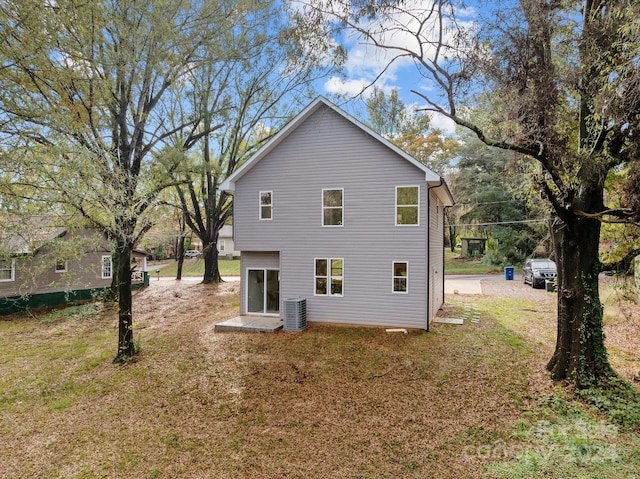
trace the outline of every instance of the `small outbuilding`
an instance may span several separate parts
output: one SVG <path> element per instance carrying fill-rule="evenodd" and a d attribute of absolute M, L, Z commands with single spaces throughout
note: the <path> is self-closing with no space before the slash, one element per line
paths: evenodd
<path fill-rule="evenodd" d="M 461 252 L 460 257 L 465 257 L 470 258 L 472 257 L 483 256 L 485 252 L 487 238 L 461 238 Z"/>

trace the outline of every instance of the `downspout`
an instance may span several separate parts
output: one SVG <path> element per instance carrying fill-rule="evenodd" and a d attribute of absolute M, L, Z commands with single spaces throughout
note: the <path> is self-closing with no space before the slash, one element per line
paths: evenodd
<path fill-rule="evenodd" d="M 440 187 L 445 183 L 441 176 L 439 179 L 439 184 L 432 186 L 427 186 L 427 233 L 426 252 L 427 292 L 427 324 L 426 331 L 430 333 L 430 324 L 431 320 L 430 316 L 432 299 L 431 296 L 431 287 L 430 274 L 431 270 L 430 251 L 431 238 L 430 223 L 431 214 L 430 205 L 430 195 L 431 189 Z M 444 287 L 444 273 L 443 275 L 443 289 Z M 443 251 L 443 262 L 444 260 L 444 249 Z"/>

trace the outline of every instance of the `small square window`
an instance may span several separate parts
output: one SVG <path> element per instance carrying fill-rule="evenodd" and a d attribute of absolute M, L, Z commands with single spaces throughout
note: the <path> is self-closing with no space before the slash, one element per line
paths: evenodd
<path fill-rule="evenodd" d="M 62 261 L 56 262 L 55 267 L 55 272 L 58 273 L 64 273 L 68 271 L 68 263 L 65 259 L 65 261 Z"/>
<path fill-rule="evenodd" d="M 343 259 L 334 258 L 328 259 L 322 258 L 315 260 L 315 295 L 339 296 L 343 296 Z"/>
<path fill-rule="evenodd" d="M 15 261 L 12 259 L 5 260 L 0 260 L 0 281 L 4 282 L 8 282 L 15 281 Z"/>
<path fill-rule="evenodd" d="M 260 203 L 260 220 L 271 220 L 273 216 L 273 196 L 272 191 L 262 191 L 259 193 Z"/>

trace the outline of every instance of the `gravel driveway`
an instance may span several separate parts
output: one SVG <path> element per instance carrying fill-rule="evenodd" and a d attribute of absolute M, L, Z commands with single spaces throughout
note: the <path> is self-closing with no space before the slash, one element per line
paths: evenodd
<path fill-rule="evenodd" d="M 518 297 L 523 299 L 540 300 L 554 296 L 550 293 L 547 293 L 545 289 L 534 289 L 530 285 L 526 285 L 522 282 L 521 278 L 517 277 L 513 280 L 506 280 L 504 275 L 500 274 L 495 274 L 491 275 L 445 275 L 445 294 L 473 295 L 477 295 L 499 297 Z"/>

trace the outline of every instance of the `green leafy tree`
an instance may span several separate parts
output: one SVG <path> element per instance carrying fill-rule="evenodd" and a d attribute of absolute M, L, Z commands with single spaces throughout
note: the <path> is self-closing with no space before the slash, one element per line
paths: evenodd
<path fill-rule="evenodd" d="M 393 1 L 351 3 L 343 0 L 309 1 L 306 27 L 324 36 L 338 25 L 359 33 L 364 42 L 387 51 L 394 61 L 410 58 L 423 87 L 414 91 L 425 110 L 437 112 L 475 133 L 485 145 L 522 154 L 535 164 L 533 182 L 553 210 L 552 234 L 558 269 L 558 323 L 556 349 L 547 366 L 554 380 L 570 380 L 582 388 L 606 383 L 614 374 L 608 360 L 602 327 L 603 309 L 599 296 L 598 275 L 602 268 L 598 254 L 602 222 L 639 223 L 640 215 L 639 203 L 620 195 L 620 204 L 606 204 L 605 186 L 608 175 L 620 168 L 638 171 L 640 111 L 638 48 L 640 4 L 634 0 L 585 0 L 581 1 L 523 0 L 519 2 L 481 2 L 484 15 L 466 19 L 455 1 L 439 0 L 425 6 Z M 496 105 L 488 115 L 490 122 L 463 107 L 484 91 Z M 631 192 L 637 175 L 632 175 L 624 189 Z"/>
<path fill-rule="evenodd" d="M 218 190 L 219 184 L 239 167 L 277 131 L 313 94 L 313 82 L 330 72 L 333 64 L 340 62 L 341 51 L 333 49 L 317 52 L 307 51 L 298 34 L 289 26 L 290 14 L 285 4 L 277 2 L 258 3 L 243 19 L 242 28 L 229 32 L 229 40 L 237 53 L 232 61 L 213 62 L 206 68 L 191 76 L 188 83 L 190 110 L 196 111 L 202 119 L 205 132 L 197 141 L 188 168 L 175 171 L 176 189 L 187 225 L 203 244 L 204 270 L 203 283 L 220 282 L 217 243 L 220 229 L 229 221 L 232 213 L 231 196 Z M 184 151 L 192 148 L 188 137 L 179 147 Z M 215 125 L 225 125 L 218 129 Z"/>
<path fill-rule="evenodd" d="M 398 89 L 394 89 L 388 94 L 374 86 L 372 95 L 366 100 L 366 104 L 370 127 L 381 135 L 421 162 L 440 174 L 444 174 L 449 171 L 451 160 L 457 155 L 458 143 L 454 138 L 444 136 L 442 131 L 431 128 L 430 117 L 425 114 L 411 110 L 399 97 Z"/>
<path fill-rule="evenodd" d="M 59 0 L 55 2 L 7 1 L 0 6 L 0 30 L 3 34 L 3 47 L 0 51 L 0 140 L 4 149 L 20 159 L 18 163 L 2 165 L 13 174 L 13 187 L 23 180 L 30 188 L 22 187 L 19 193 L 53 203 L 65 203 L 105 232 L 114 243 L 119 310 L 119 324 L 117 362 L 134 355 L 130 259 L 133 247 L 151 226 L 144 214 L 157 203 L 159 192 L 175 183 L 170 174 L 157 174 L 180 168 L 181 155 L 174 155 L 159 168 L 155 168 L 154 154 L 177 136 L 189 139 L 186 145 L 193 145 L 213 127 L 202 120 L 198 111 L 191 111 L 178 122 L 172 121 L 175 106 L 185 94 L 184 81 L 211 62 L 211 57 L 231 59 L 237 54 L 226 43 L 228 31 L 241 27 L 245 15 L 253 8 L 254 2 L 207 2 L 168 0 L 149 2 L 100 0 L 93 2 Z"/>
<path fill-rule="evenodd" d="M 527 207 L 527 198 L 517 181 L 519 156 L 511 152 L 488 147 L 468 132 L 462 131 L 458 160 L 456 164 L 455 185 L 457 221 L 461 224 L 470 225 L 466 227 L 467 231 L 474 229 L 476 234 L 494 238 L 498 246 L 487 253 L 486 260 L 495 264 L 512 264 L 521 262 L 524 258 L 532 253 L 541 240 L 548 221 L 542 221 L 542 231 L 539 223 L 529 223 L 528 221 L 544 220 L 548 213 L 542 213 Z"/>

